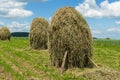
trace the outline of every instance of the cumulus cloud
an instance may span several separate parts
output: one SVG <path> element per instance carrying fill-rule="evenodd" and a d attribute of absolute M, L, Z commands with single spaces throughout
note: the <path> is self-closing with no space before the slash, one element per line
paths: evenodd
<path fill-rule="evenodd" d="M 25 2 L 20 2 L 9 0 L 1 0 L 0 3 L 0 17 L 9 18 L 19 18 L 28 17 L 34 14 L 32 13 L 34 12 L 27 10 L 26 9 L 25 11 L 24 6 L 28 4 Z"/>
<path fill-rule="evenodd" d="M 14 21 L 10 24 L 8 24 L 8 28 L 9 27 L 11 32 L 28 32 L 30 28 L 30 24 L 27 22 L 21 23 Z"/>
<path fill-rule="evenodd" d="M 30 16 L 33 14 L 31 11 L 28 11 L 23 9 L 19 9 L 15 8 L 16 9 L 13 9 L 7 13 L 9 14 L 5 16 L 11 18 L 17 17 L 21 17 L 22 18 Z"/>
<path fill-rule="evenodd" d="M 107 31 L 110 32 L 115 32 L 118 33 L 116 32 L 120 33 L 120 28 L 112 27 L 113 28 L 108 28 Z"/>
<path fill-rule="evenodd" d="M 110 4 L 108 0 L 105 0 L 98 5 L 96 4 L 96 0 L 85 0 L 81 5 L 81 3 L 74 8 L 79 11 L 81 13 L 86 17 L 91 17 L 91 18 L 95 17 L 93 18 L 104 17 L 120 17 L 120 9 L 119 11 L 120 7 L 120 1 L 116 1 L 111 3 Z"/>

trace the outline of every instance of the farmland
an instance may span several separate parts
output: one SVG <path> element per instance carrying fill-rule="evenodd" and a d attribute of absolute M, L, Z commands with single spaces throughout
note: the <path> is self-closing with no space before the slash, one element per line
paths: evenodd
<path fill-rule="evenodd" d="M 18 37 L 13 37 L 10 42 L 8 41 L 0 41 L 0 80 L 37 80 L 71 80 L 86 80 L 88 79 L 83 76 L 80 76 L 85 72 L 93 71 L 97 68 L 92 69 L 88 68 L 81 69 L 75 68 L 77 69 L 67 69 L 69 70 L 65 71 L 63 75 L 60 74 L 60 69 L 58 68 L 52 67 L 50 64 L 49 54 L 48 50 L 36 50 L 32 49 L 29 45 L 29 40 L 28 38 Z M 120 71 L 120 40 L 97 39 L 93 41 L 93 46 L 94 50 L 93 57 L 93 61 L 97 64 L 99 69 L 103 69 L 104 68 L 105 70 L 108 69 L 112 71 Z M 119 75 L 118 72 L 117 74 Z"/>

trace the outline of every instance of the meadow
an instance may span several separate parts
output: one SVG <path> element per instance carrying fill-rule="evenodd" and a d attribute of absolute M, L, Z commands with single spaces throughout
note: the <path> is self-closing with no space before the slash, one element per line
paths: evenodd
<path fill-rule="evenodd" d="M 79 68 L 69 69 L 63 73 L 61 76 L 60 72 L 60 68 L 56 68 L 51 66 L 50 63 L 49 54 L 48 50 L 35 50 L 30 47 L 28 38 L 18 37 L 12 37 L 11 41 L 0 41 L 0 80 L 88 80 L 85 76 L 81 76 L 85 73 L 83 72 L 90 72 L 96 70 L 96 68 L 93 69 L 89 68 L 77 69 Z M 104 39 L 96 39 L 94 40 L 93 41 L 93 49 L 94 47 L 93 54 L 93 60 L 97 65 L 99 69 L 108 69 L 112 71 L 116 71 L 119 72 L 120 70 L 120 40 Z M 92 80 L 91 78 L 90 80 Z"/>

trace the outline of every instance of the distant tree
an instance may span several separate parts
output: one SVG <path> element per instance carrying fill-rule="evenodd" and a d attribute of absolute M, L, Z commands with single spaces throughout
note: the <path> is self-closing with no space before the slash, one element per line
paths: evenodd
<path fill-rule="evenodd" d="M 93 39 L 97 39 L 99 38 L 93 37 Z"/>
<path fill-rule="evenodd" d="M 14 32 L 10 34 L 12 35 L 10 36 L 17 37 L 28 37 L 29 33 L 30 32 Z"/>
<path fill-rule="evenodd" d="M 109 40 L 111 38 L 105 38 Z"/>

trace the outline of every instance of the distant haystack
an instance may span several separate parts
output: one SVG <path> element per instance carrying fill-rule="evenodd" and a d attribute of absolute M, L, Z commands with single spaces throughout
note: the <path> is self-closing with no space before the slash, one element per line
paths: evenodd
<path fill-rule="evenodd" d="M 0 40 L 9 40 L 10 42 L 11 34 L 8 28 L 6 27 L 2 27 L 0 30 Z"/>
<path fill-rule="evenodd" d="M 35 18 L 32 23 L 31 26 L 30 33 L 29 38 L 30 36 L 30 44 L 32 48 L 37 49 L 47 49 L 47 45 L 48 39 L 47 32 L 48 24 L 47 20 L 46 20 L 43 18 Z"/>
<path fill-rule="evenodd" d="M 52 65 L 57 67 L 61 67 L 64 54 L 67 52 L 67 56 L 65 62 L 65 66 L 66 68 L 77 67 L 81 68 L 86 67 L 91 67 L 94 65 L 91 63 L 92 53 L 92 38 L 91 33 L 89 27 L 87 23 L 80 13 L 75 10 L 74 8 L 70 7 L 66 7 L 59 9 L 52 18 L 51 23 L 51 33 L 49 35 L 49 48 L 51 61 Z"/>

